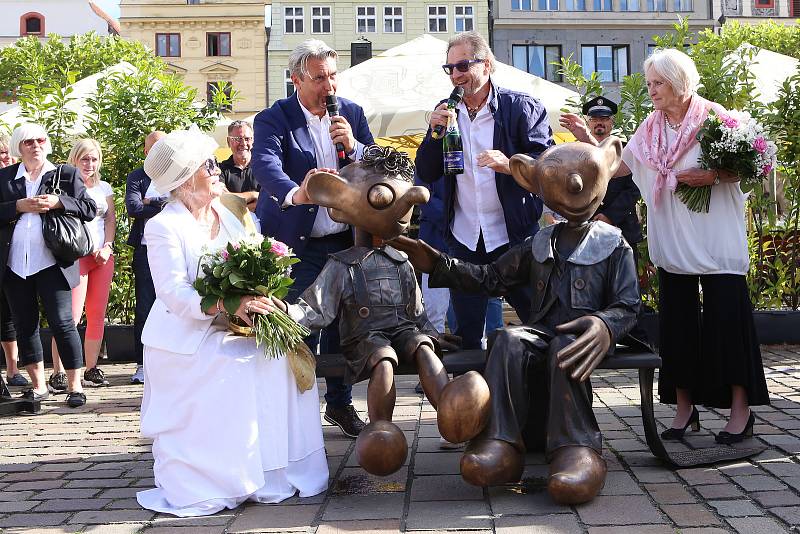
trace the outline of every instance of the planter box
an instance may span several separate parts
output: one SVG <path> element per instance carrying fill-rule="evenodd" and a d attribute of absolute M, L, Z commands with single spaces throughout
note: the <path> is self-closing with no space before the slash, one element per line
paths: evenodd
<path fill-rule="evenodd" d="M 107 359 L 112 362 L 135 362 L 136 359 L 135 354 L 134 329 L 132 325 L 106 325 L 104 337 L 105 340 Z"/>
<path fill-rule="evenodd" d="M 755 326 L 759 343 L 763 345 L 791 344 L 800 345 L 800 311 L 774 310 L 758 310 L 753 313 Z M 639 324 L 646 332 L 651 343 L 658 347 L 659 334 L 658 329 L 658 313 L 647 313 L 640 317 Z"/>

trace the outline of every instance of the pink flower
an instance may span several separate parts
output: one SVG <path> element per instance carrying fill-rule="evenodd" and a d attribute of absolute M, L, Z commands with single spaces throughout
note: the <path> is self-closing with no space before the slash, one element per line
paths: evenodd
<path fill-rule="evenodd" d="M 229 256 L 228 252 L 225 250 L 224 249 L 221 253 L 221 255 L 224 260 L 228 260 Z"/>
<path fill-rule="evenodd" d="M 231 243 L 231 247 L 232 246 L 234 250 L 239 250 L 241 246 L 238 242 L 233 242 L 235 243 Z"/>
<path fill-rule="evenodd" d="M 270 249 L 271 252 L 280 257 L 285 256 L 289 254 L 289 249 L 287 245 L 282 242 L 278 241 L 272 241 Z"/>
<path fill-rule="evenodd" d="M 720 118 L 725 126 L 728 128 L 736 128 L 739 124 L 738 120 L 735 118 L 725 114 L 721 114 Z"/>
<path fill-rule="evenodd" d="M 766 164 L 762 169 L 762 174 L 763 176 L 767 176 L 773 169 L 773 168 L 771 164 Z"/>
<path fill-rule="evenodd" d="M 764 153 L 767 149 L 767 143 L 763 136 L 758 136 L 753 142 L 753 148 L 759 153 Z"/>

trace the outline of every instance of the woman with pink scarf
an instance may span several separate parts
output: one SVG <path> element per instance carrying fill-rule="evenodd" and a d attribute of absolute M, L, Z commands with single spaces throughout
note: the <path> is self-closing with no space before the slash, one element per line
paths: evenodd
<path fill-rule="evenodd" d="M 722 107 L 701 97 L 696 92 L 700 77 L 691 58 L 679 50 L 665 49 L 656 52 L 645 61 L 643 70 L 654 110 L 639 127 L 623 151 L 623 163 L 616 175 L 632 174 L 648 209 L 647 239 L 650 258 L 658 268 L 660 352 L 663 362 L 659 375 L 659 395 L 662 403 L 678 404 L 671 428 L 661 434 L 665 440 L 681 440 L 688 426 L 699 431 L 699 414 L 696 405 L 730 409 L 730 421 L 716 437 L 717 443 L 732 444 L 752 435 L 754 418 L 749 406 L 769 404 L 769 400 L 746 281 L 749 262 L 744 215 L 745 198 L 736 175 L 723 169 L 700 169 L 698 161 L 701 151 L 697 135 L 710 110 L 724 112 Z M 694 187 L 713 185 L 708 214 L 691 211 L 674 193 L 679 182 Z M 560 122 L 582 141 L 593 142 L 585 123 L 577 115 L 564 115 Z"/>

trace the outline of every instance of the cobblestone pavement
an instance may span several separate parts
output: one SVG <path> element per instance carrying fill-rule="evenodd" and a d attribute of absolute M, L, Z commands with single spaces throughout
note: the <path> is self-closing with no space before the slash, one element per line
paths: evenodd
<path fill-rule="evenodd" d="M 752 460 L 711 467 L 670 471 L 652 456 L 645 445 L 639 411 L 636 373 L 601 370 L 594 379 L 596 412 L 605 438 L 605 453 L 610 469 L 604 490 L 592 503 L 575 507 L 558 506 L 551 501 L 542 487 L 547 468 L 541 455 L 529 455 L 523 483 L 485 490 L 464 484 L 458 473 L 459 452 L 440 450 L 434 410 L 413 391 L 415 377 L 399 377 L 395 419 L 407 435 L 412 450 L 406 467 L 386 479 L 367 476 L 355 463 L 352 443 L 329 425 L 324 430 L 332 481 L 328 493 L 307 499 L 294 498 L 279 505 L 249 505 L 204 518 L 179 519 L 141 509 L 134 498 L 137 491 L 153 486 L 151 445 L 137 434 L 141 387 L 127 384 L 132 365 L 104 365 L 113 387 L 88 391 L 89 404 L 77 411 L 64 406 L 63 395 L 45 402 L 42 415 L 0 418 L 0 529 L 4 532 L 178 533 L 305 532 L 328 534 L 336 532 L 461 531 L 511 533 L 693 533 L 740 532 L 751 534 L 800 531 L 800 346 L 762 348 L 773 406 L 755 408 L 757 438 L 770 447 Z M 701 410 L 701 435 L 691 439 L 707 439 L 724 425 L 725 411 Z M 658 418 L 669 425 L 673 411 L 670 407 L 656 404 Z M 365 412 L 365 385 L 355 387 L 357 409 Z"/>

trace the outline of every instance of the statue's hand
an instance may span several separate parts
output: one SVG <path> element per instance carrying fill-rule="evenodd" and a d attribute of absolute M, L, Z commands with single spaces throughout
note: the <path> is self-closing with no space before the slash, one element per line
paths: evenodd
<path fill-rule="evenodd" d="M 391 246 L 405 253 L 409 256 L 410 263 L 418 270 L 425 273 L 429 273 L 433 272 L 436 263 L 441 255 L 439 251 L 427 244 L 425 241 L 412 239 L 404 236 L 400 236 L 386 242 Z"/>
<path fill-rule="evenodd" d="M 573 334 L 577 336 L 576 340 L 559 351 L 556 355 L 560 369 L 572 368 L 571 378 L 582 382 L 588 378 L 606 354 L 611 342 L 611 336 L 607 326 L 599 317 L 588 315 L 557 326 L 556 331 L 562 334 Z"/>
<path fill-rule="evenodd" d="M 447 333 L 441 333 L 437 336 L 437 340 L 442 350 L 445 351 L 452 352 L 460 350 L 462 346 L 462 340 L 461 336 L 456 335 Z"/>

